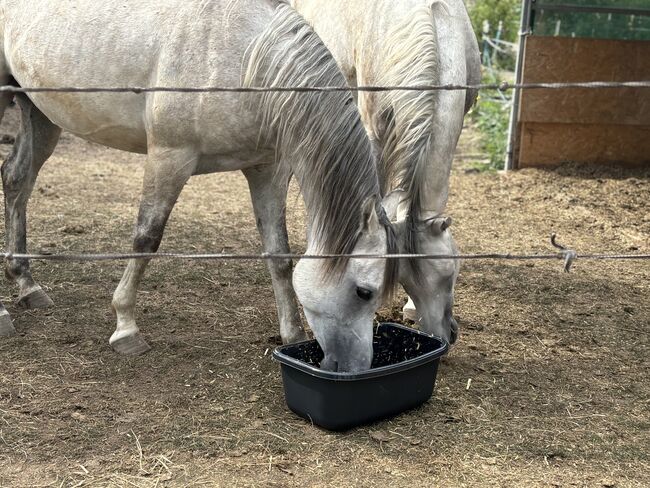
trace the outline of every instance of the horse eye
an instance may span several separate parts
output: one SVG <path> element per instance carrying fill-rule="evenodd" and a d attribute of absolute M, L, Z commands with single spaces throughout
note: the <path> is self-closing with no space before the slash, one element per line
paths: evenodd
<path fill-rule="evenodd" d="M 366 301 L 370 301 L 373 295 L 372 291 L 361 287 L 357 287 L 356 292 L 358 297 L 363 300 Z"/>

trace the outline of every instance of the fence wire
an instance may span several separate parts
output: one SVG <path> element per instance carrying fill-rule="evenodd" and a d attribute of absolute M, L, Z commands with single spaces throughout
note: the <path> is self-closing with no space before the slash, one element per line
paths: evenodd
<path fill-rule="evenodd" d="M 321 254 L 317 255 L 299 254 L 278 254 L 264 253 L 260 254 L 194 253 L 173 252 L 169 253 L 100 253 L 34 254 L 5 252 L 1 255 L 6 259 L 76 262 L 117 261 L 135 259 L 159 259 L 208 260 L 232 260 L 253 261 L 315 259 L 398 259 L 421 260 L 509 260 L 518 261 L 541 260 L 564 260 L 564 269 L 568 272 L 575 260 L 650 260 L 650 254 L 580 254 L 557 243 L 554 233 L 551 237 L 551 243 L 559 252 L 548 254 L 528 254 L 496 253 L 447 255 L 441 254 Z M 421 91 L 488 90 L 497 90 L 501 92 L 510 90 L 553 89 L 600 89 L 623 88 L 650 88 L 650 80 L 617 82 L 609 81 L 533 83 L 515 83 L 503 82 L 497 83 L 391 86 L 319 86 L 313 87 L 303 86 L 237 87 L 230 86 L 158 87 L 137 87 L 133 86 L 113 87 L 24 87 L 9 85 L 0 86 L 0 93 L 126 93 L 139 94 L 165 92 L 170 93 L 258 93 L 281 92 L 315 93 L 354 92 Z"/>
<path fill-rule="evenodd" d="M 283 260 L 297 260 L 306 259 L 311 260 L 350 259 L 383 260 L 389 259 L 428 260 L 501 260 L 520 261 L 543 260 L 560 260 L 564 262 L 564 269 L 568 273 L 576 260 L 611 260 L 615 261 L 644 260 L 650 260 L 650 254 L 581 254 L 558 243 L 555 234 L 551 234 L 551 244 L 560 251 L 549 254 L 522 254 L 504 253 L 458 254 L 287 254 L 271 253 L 249 254 L 211 253 L 184 253 L 178 252 L 156 253 L 96 253 L 92 254 L 80 253 L 58 254 L 21 254 L 8 252 L 2 253 L 6 260 L 36 260 L 45 261 L 78 262 L 118 261 L 134 259 L 154 259 L 158 260 L 179 259 L 183 260 L 258 261 Z"/>
<path fill-rule="evenodd" d="M 471 90 L 494 90 L 505 91 L 515 89 L 519 90 L 544 89 L 574 89 L 643 88 L 650 88 L 650 81 L 625 81 L 621 82 L 605 81 L 592 81 L 588 82 L 517 83 L 503 82 L 499 83 L 424 85 L 400 86 L 358 86 L 354 87 L 330 86 L 295 86 L 245 87 L 221 86 L 167 87 L 163 86 L 151 87 L 137 87 L 133 86 L 117 87 L 24 87 L 9 85 L 0 86 L 0 93 L 129 93 L 138 94 L 163 92 L 174 93 L 261 93 L 278 92 L 319 93 L 342 92 L 377 92 L 400 91 L 421 91 L 425 92 L 436 91 Z"/>

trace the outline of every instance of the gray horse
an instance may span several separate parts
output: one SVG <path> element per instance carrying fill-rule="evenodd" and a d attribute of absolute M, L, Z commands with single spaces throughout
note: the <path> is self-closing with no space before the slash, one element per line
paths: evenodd
<path fill-rule="evenodd" d="M 291 0 L 292 4 L 313 26 L 337 60 L 351 85 L 388 85 L 471 84 L 480 82 L 480 60 L 477 42 L 463 0 Z M 403 92 L 396 91 L 383 93 L 359 93 L 357 100 L 364 124 L 377 150 L 381 185 L 385 195 L 384 206 L 396 226 L 402 253 L 456 254 L 457 250 L 449 228 L 452 220 L 442 216 L 447 203 L 450 169 L 465 114 L 476 99 L 476 91 Z M 453 343 L 457 336 L 457 325 L 452 315 L 454 285 L 458 274 L 458 261 L 409 261 L 400 266 L 400 281 L 411 298 L 404 310 L 406 316 L 421 321 L 422 328 Z"/>
<path fill-rule="evenodd" d="M 290 176 L 295 174 L 309 214 L 307 253 L 390 253 L 396 251 L 391 226 L 382 209 L 378 175 L 371 145 L 350 92 L 323 94 L 286 93 L 250 94 L 184 94 L 159 92 L 143 94 L 97 93 L 93 94 L 39 93 L 16 96 L 22 110 L 22 124 L 13 152 L 2 167 L 6 212 L 6 245 L 9 252 L 26 252 L 26 207 L 39 170 L 55 148 L 62 129 L 106 146 L 147 155 L 142 198 L 132 246 L 136 252 L 156 252 L 166 223 L 183 186 L 193 174 L 242 170 L 247 178 L 264 247 L 267 252 L 289 252 L 284 220 L 286 191 Z M 51 86 L 155 86 L 240 85 L 243 73 L 246 85 L 347 85 L 338 65 L 316 34 L 294 10 L 273 0 L 238 0 L 236 10 L 230 1 L 141 0 L 136 2 L 21 0 L 0 0 L 0 83 L 28 87 Z M 292 275 L 291 261 L 269 262 L 277 304 L 282 338 L 286 343 L 304 338 L 295 293 L 301 301 L 310 325 L 325 352 L 324 368 L 348 371 L 368 369 L 372 356 L 372 318 L 383 297 L 390 292 L 397 273 L 395 261 L 340 259 L 333 261 L 300 261 Z M 139 259 L 130 261 L 112 300 L 118 324 L 109 342 L 118 353 L 137 354 L 149 349 L 135 322 L 136 292 L 148 261 Z M 7 262 L 7 275 L 19 285 L 19 303 L 27 309 L 51 305 L 51 300 L 32 278 L 27 261 L 12 259 Z M 5 308 L 0 309 L 0 335 L 10 336 L 15 331 Z M 2 114 L 13 97 L 4 94 L 0 104 Z"/>

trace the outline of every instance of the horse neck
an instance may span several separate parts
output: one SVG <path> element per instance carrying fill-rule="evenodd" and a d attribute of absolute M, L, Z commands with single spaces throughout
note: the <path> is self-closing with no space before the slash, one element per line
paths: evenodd
<path fill-rule="evenodd" d="M 451 166 L 464 115 L 465 95 L 463 91 L 395 91 L 383 93 L 364 93 L 359 96 L 360 111 L 372 137 L 380 148 L 379 173 L 382 190 L 385 195 L 395 192 L 401 196 L 399 216 L 411 215 L 415 220 L 444 212 L 447 202 Z M 452 12 L 438 2 L 399 2 L 385 3 L 381 0 L 373 12 L 382 19 L 375 21 L 375 31 L 361 35 L 357 46 L 359 83 L 398 86 L 442 84 L 461 84 L 467 82 L 465 51 L 466 42 Z"/>

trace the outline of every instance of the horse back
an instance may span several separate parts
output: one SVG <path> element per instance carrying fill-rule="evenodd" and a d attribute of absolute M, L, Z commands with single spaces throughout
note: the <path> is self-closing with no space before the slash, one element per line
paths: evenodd
<path fill-rule="evenodd" d="M 182 0 L 140 0 L 136 2 L 107 2 L 103 0 L 85 0 L 81 2 L 70 0 L 15 0 L 3 2 L 0 28 L 3 42 L 0 63 L 0 77 L 12 77 L 23 87 L 70 86 L 91 87 L 240 85 L 244 51 L 273 15 L 272 2 L 262 3 L 253 0 L 219 0 L 186 2 Z M 56 124 L 89 140 L 120 149 L 145 153 L 153 126 L 175 124 L 178 138 L 201 138 L 194 129 L 182 121 L 202 119 L 207 123 L 219 114 L 232 110 L 236 98 L 229 94 L 213 95 L 208 99 L 202 95 L 107 93 L 80 94 L 68 93 L 42 93 L 28 95 L 42 112 Z"/>

